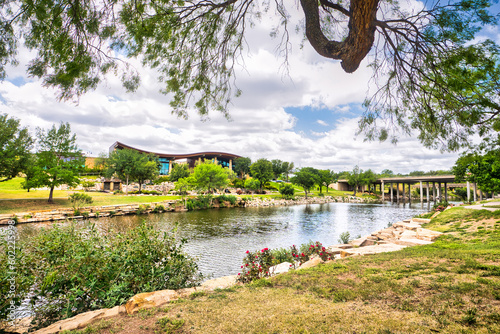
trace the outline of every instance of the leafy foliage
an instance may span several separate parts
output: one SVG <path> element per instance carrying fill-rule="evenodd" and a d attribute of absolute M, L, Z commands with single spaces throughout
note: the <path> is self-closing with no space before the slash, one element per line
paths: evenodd
<path fill-rule="evenodd" d="M 65 184 L 72 187 L 78 185 L 79 181 L 79 172 L 84 169 L 85 160 L 81 152 L 76 143 L 76 135 L 71 133 L 70 123 L 61 123 L 58 129 L 54 124 L 51 129 L 47 131 L 37 127 L 38 147 L 35 176 L 36 180 L 35 184 L 47 186 L 50 190 L 48 202 L 53 202 L 53 192 L 55 187 Z"/>
<path fill-rule="evenodd" d="M 7 114 L 0 115 L 0 178 L 0 182 L 9 180 L 15 177 L 29 166 L 30 152 L 33 142 L 27 128 L 21 128 L 18 120 L 14 118 L 8 118 Z"/>
<path fill-rule="evenodd" d="M 172 170 L 169 174 L 169 179 L 171 182 L 175 182 L 182 178 L 188 177 L 190 174 L 189 170 L 189 166 L 186 164 L 173 164 Z"/>
<path fill-rule="evenodd" d="M 481 145 L 477 147 L 469 153 L 465 153 L 460 157 L 457 160 L 453 169 L 454 174 L 458 182 L 467 181 L 476 182 L 481 190 L 489 192 L 500 192 L 500 137 L 493 141 L 486 141 Z"/>
<path fill-rule="evenodd" d="M 294 177 L 291 178 L 291 182 L 298 185 L 303 187 L 305 194 L 306 199 L 309 191 L 317 184 L 318 184 L 320 179 L 318 170 L 314 168 L 310 167 L 303 167 L 299 171 L 295 173 Z"/>
<path fill-rule="evenodd" d="M 293 197 L 295 192 L 295 188 L 290 184 L 288 184 L 284 183 L 286 184 L 281 184 L 279 187 L 279 191 L 283 198 L 291 198 Z"/>
<path fill-rule="evenodd" d="M 187 178 L 186 178 L 188 182 L 192 187 L 201 191 L 212 192 L 217 190 L 221 190 L 227 187 L 230 182 L 230 178 L 233 178 L 233 172 L 228 169 L 223 168 L 222 166 L 214 163 L 210 161 L 206 161 L 196 165 L 194 169 L 192 174 Z"/>
<path fill-rule="evenodd" d="M 256 179 L 260 182 L 260 188 L 262 191 L 262 187 L 273 178 L 273 168 L 272 164 L 269 160 L 262 158 L 253 163 L 250 167 L 252 177 Z"/>
<path fill-rule="evenodd" d="M 20 276 L 29 279 L 29 284 L 21 284 L 16 292 L 19 298 L 24 299 L 33 294 L 31 301 L 37 326 L 41 327 L 60 319 L 70 317 L 78 313 L 101 308 L 107 308 L 122 304 L 137 293 L 167 289 L 176 289 L 198 285 L 202 277 L 193 259 L 184 254 L 182 250 L 183 242 L 179 243 L 169 234 L 156 231 L 153 226 L 144 223 L 125 233 L 111 232 L 106 234 L 92 225 L 79 229 L 74 224 L 64 227 L 56 226 L 42 230 L 38 235 L 25 241 L 19 249 L 17 268 Z M 5 261 L 5 252 L 0 252 L 0 262 Z M 6 268 L 1 266 L 0 273 L 4 276 Z M 39 303 L 40 298 L 45 302 Z"/>
<path fill-rule="evenodd" d="M 84 205 L 93 203 L 93 198 L 89 195 L 84 193 L 80 193 L 76 192 L 68 196 L 68 198 L 72 204 L 72 206 L 74 210 L 78 210 Z"/>
<path fill-rule="evenodd" d="M 250 172 L 251 159 L 247 157 L 239 157 L 234 160 L 233 165 L 233 170 L 242 178 L 247 174 L 251 173 Z"/>

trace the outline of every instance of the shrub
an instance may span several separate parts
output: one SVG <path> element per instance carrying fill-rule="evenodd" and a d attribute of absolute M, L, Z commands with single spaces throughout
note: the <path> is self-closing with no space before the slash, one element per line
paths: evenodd
<path fill-rule="evenodd" d="M 226 195 L 224 194 L 217 197 L 216 198 L 219 202 L 220 203 L 224 202 L 228 202 L 232 205 L 235 205 L 237 201 L 237 200 L 236 196 L 232 195 Z"/>
<path fill-rule="evenodd" d="M 279 188 L 279 191 L 282 196 L 283 197 L 288 199 L 294 196 L 295 190 L 295 188 L 290 184 L 281 184 Z"/>
<path fill-rule="evenodd" d="M 234 188 L 244 188 L 245 181 L 243 179 L 235 178 L 231 183 Z"/>
<path fill-rule="evenodd" d="M 338 242 L 344 244 L 345 244 L 349 243 L 350 235 L 350 234 L 347 230 L 346 232 L 342 232 L 339 237 Z"/>
<path fill-rule="evenodd" d="M 67 318 L 82 312 L 121 305 L 136 293 L 168 289 L 179 289 L 197 285 L 203 277 L 198 272 L 197 263 L 183 252 L 182 247 L 185 241 L 178 242 L 171 235 L 157 231 L 150 224 L 142 223 L 141 225 L 124 233 L 106 234 L 90 224 L 78 230 L 74 224 L 63 227 L 56 225 L 48 229 L 42 229 L 38 235 L 25 241 L 18 247 L 17 266 L 18 278 L 23 280 L 17 287 L 16 294 L 17 300 L 7 297 L 5 303 L 18 302 L 32 295 L 33 315 L 38 327 L 45 326 L 60 319 Z M 4 252 L 0 252 L 0 277 L 4 276 L 8 266 L 4 266 L 5 258 Z M 0 310 L 4 304 L 0 301 Z M 37 300 L 44 300 L 38 304 Z M 0 313 L 5 320 L 5 315 Z"/>
<path fill-rule="evenodd" d="M 265 248 L 259 251 L 254 252 L 246 251 L 246 255 L 241 266 L 242 272 L 238 274 L 238 281 L 244 283 L 248 283 L 257 279 L 272 276 L 271 267 L 280 263 L 287 262 L 291 262 L 294 269 L 297 263 L 303 264 L 310 259 L 312 255 L 317 255 L 324 261 L 329 260 L 333 258 L 333 254 L 329 253 L 326 249 L 320 242 L 312 242 L 300 246 L 298 250 L 294 244 L 288 251 L 283 248 L 272 250 Z"/>
<path fill-rule="evenodd" d="M 87 191 L 91 188 L 94 187 L 96 182 L 94 181 L 85 180 L 81 182 L 81 184 L 85 191 Z"/>
<path fill-rule="evenodd" d="M 165 208 L 164 206 L 160 204 L 161 205 L 156 205 L 152 211 L 154 213 L 158 213 L 165 212 Z"/>
<path fill-rule="evenodd" d="M 88 204 L 92 204 L 93 200 L 91 196 L 87 194 L 83 193 L 74 193 L 70 195 L 69 194 L 68 198 L 72 204 L 73 209 L 75 210 L 79 210 L 83 205 Z"/>
<path fill-rule="evenodd" d="M 170 180 L 169 176 L 161 176 L 159 177 L 153 182 L 155 185 L 159 185 L 166 182 L 170 182 Z"/>

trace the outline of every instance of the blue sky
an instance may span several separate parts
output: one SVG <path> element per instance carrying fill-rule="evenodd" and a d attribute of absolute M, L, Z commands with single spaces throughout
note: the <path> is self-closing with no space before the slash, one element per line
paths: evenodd
<path fill-rule="evenodd" d="M 350 170 L 358 163 L 362 169 L 373 169 L 376 173 L 388 168 L 397 173 L 407 173 L 414 170 L 427 170 L 449 169 L 458 157 L 458 153 L 444 153 L 424 148 L 415 137 L 401 137 L 396 146 L 386 142 L 365 142 L 363 135 L 356 136 L 358 120 L 363 111 L 362 103 L 369 89 L 368 84 L 372 73 L 365 60 L 354 74 L 347 74 L 340 67 L 339 62 L 320 57 L 306 42 L 303 48 L 298 48 L 302 41 L 302 35 L 291 34 L 292 51 L 289 57 L 289 73 L 283 71 L 283 60 L 276 52 L 276 41 L 268 36 L 273 21 L 265 18 L 254 28 L 248 30 L 246 50 L 243 54 L 243 66 L 236 69 L 236 83 L 243 92 L 242 96 L 232 101 L 229 121 L 219 114 L 212 111 L 208 120 L 202 120 L 193 111 L 187 121 L 171 114 L 169 105 L 170 97 L 159 93 L 161 86 L 156 79 L 157 73 L 141 66 L 140 60 L 131 60 L 131 64 L 141 71 L 142 84 L 138 91 L 132 94 L 126 93 L 116 77 L 111 76 L 94 91 L 88 93 L 76 101 L 58 102 L 57 91 L 43 87 L 38 80 L 27 78 L 25 71 L 31 53 L 23 48 L 19 50 L 20 66 L 8 68 L 8 78 L 0 84 L 0 112 L 19 118 L 22 124 L 34 131 L 36 127 L 48 128 L 60 122 L 69 122 L 78 139 L 79 147 L 90 156 L 106 151 L 116 140 L 150 151 L 170 153 L 186 153 L 206 151 L 222 151 L 250 157 L 254 160 L 262 158 L 292 161 L 299 167 L 310 166 L 323 169 Z"/>

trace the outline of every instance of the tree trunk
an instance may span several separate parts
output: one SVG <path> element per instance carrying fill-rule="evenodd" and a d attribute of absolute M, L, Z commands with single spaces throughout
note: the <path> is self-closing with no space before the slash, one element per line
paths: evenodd
<path fill-rule="evenodd" d="M 48 203 L 52 203 L 51 204 L 53 203 L 53 196 L 54 186 L 51 186 L 49 194 Z"/>
<path fill-rule="evenodd" d="M 354 72 L 370 50 L 374 42 L 376 16 L 378 8 L 379 0 L 351 0 L 349 11 L 339 5 L 328 6 L 329 2 L 325 2 L 316 0 L 300 0 L 301 5 L 305 14 L 306 24 L 306 35 L 313 48 L 321 55 L 328 58 L 342 60 L 341 65 L 344 70 L 348 73 Z M 346 38 L 342 41 L 330 41 L 324 34 L 321 28 L 319 9 L 320 4 L 333 8 L 349 17 L 348 27 L 349 32 Z"/>
<path fill-rule="evenodd" d="M 129 178 L 127 175 L 126 180 L 126 195 L 128 195 L 128 190 L 129 182 Z"/>

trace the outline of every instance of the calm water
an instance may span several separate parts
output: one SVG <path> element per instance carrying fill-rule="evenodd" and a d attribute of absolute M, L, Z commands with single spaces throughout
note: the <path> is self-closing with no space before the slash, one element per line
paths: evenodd
<path fill-rule="evenodd" d="M 153 222 L 158 229 L 169 231 L 177 224 L 177 236 L 188 239 L 185 251 L 196 258 L 200 269 L 204 274 L 219 277 L 238 273 L 246 250 L 257 250 L 265 247 L 272 248 L 287 247 L 313 241 L 319 241 L 326 246 L 337 244 L 339 236 L 342 232 L 349 232 L 352 238 L 366 235 L 386 227 L 390 224 L 428 211 L 426 203 L 423 209 L 419 203 L 410 205 L 384 204 L 329 203 L 283 207 L 259 208 L 232 208 L 137 216 L 126 216 L 100 219 L 94 221 L 102 229 L 126 230 L 138 224 L 145 219 Z M 18 225 L 21 237 L 27 237 L 37 231 L 39 227 L 47 224 Z"/>

